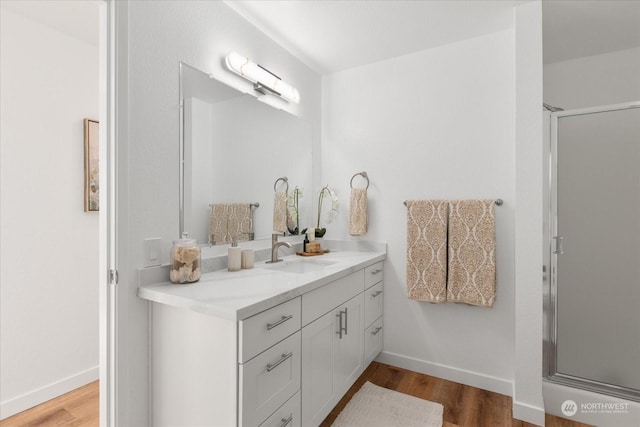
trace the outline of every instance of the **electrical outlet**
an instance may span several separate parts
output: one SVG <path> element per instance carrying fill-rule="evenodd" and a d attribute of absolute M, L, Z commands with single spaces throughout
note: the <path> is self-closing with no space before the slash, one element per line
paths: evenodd
<path fill-rule="evenodd" d="M 143 266 L 146 267 L 161 266 L 161 259 L 160 261 L 161 254 L 161 238 L 148 238 L 144 240 L 143 248 L 144 254 L 144 259 Z"/>

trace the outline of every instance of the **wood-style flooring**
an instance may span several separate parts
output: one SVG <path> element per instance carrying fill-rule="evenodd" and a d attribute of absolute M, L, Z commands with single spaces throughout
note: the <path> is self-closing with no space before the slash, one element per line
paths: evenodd
<path fill-rule="evenodd" d="M 366 381 L 393 390 L 443 404 L 444 408 L 443 427 L 534 427 L 533 425 L 512 418 L 512 401 L 511 397 L 495 393 L 375 362 L 373 362 L 365 371 L 320 426 L 328 427 L 352 397 Z M 0 422 L 0 427 L 53 426 L 99 426 L 99 391 L 98 380 L 87 385 L 4 420 Z M 546 427 L 588 427 L 587 425 L 549 415 L 546 415 Z"/>
<path fill-rule="evenodd" d="M 80 426 L 95 427 L 99 426 L 99 382 L 95 381 L 30 409 L 14 415 L 0 422 L 0 427 L 24 427 L 57 426 Z"/>
<path fill-rule="evenodd" d="M 358 379 L 343 398 L 322 423 L 320 427 L 329 427 L 351 398 L 366 381 L 379 386 L 442 404 L 444 405 L 443 427 L 536 427 L 532 424 L 517 420 L 512 418 L 512 398 L 507 396 L 472 387 L 384 364 L 373 362 Z M 546 414 L 546 427 L 590 427 L 584 424 Z"/>

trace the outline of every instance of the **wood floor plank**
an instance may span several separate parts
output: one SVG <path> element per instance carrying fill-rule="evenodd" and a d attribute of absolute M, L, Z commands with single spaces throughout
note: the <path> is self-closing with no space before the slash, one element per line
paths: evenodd
<path fill-rule="evenodd" d="M 57 426 L 79 426 L 88 427 L 99 426 L 99 382 L 95 381 L 70 392 L 48 401 L 28 410 L 14 415 L 4 420 L 0 421 L 0 427 L 24 427 Z"/>
<path fill-rule="evenodd" d="M 365 382 L 369 381 L 376 385 L 428 400 L 444 404 L 443 427 L 535 427 L 534 425 L 512 418 L 512 401 L 511 397 L 468 386 L 391 366 L 379 363 L 373 362 L 358 379 L 348 392 L 322 423 L 321 427 L 329 427 L 348 403 L 351 398 Z M 546 414 L 546 427 L 590 427 L 587 425 Z"/>

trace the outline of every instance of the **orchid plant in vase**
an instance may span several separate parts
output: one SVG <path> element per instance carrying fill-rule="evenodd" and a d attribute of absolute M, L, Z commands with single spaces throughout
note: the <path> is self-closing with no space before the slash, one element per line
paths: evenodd
<path fill-rule="evenodd" d="M 332 223 L 335 218 L 337 214 L 337 210 L 339 205 L 337 196 L 335 192 L 326 185 L 321 190 L 319 194 L 318 203 L 318 213 L 317 222 L 315 230 L 315 237 L 320 238 L 324 236 L 326 232 L 326 228 L 320 228 L 320 219 L 322 211 L 322 203 L 326 193 L 331 199 L 331 209 L 327 212 L 325 220 L 327 224 Z"/>
<path fill-rule="evenodd" d="M 287 226 L 288 230 L 291 235 L 298 235 L 300 232 L 300 219 L 299 202 L 299 198 L 303 197 L 302 191 L 303 190 L 296 186 L 294 190 L 288 197 L 287 206 L 288 210 L 287 217 Z"/>

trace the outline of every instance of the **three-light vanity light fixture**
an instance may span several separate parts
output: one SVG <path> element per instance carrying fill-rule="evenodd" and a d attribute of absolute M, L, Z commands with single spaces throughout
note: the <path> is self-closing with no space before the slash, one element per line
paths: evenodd
<path fill-rule="evenodd" d="M 300 100 L 300 95 L 297 89 L 290 84 L 284 81 L 278 76 L 262 66 L 251 61 L 250 59 L 232 51 L 226 58 L 226 64 L 229 69 L 235 73 L 254 83 L 254 90 L 263 94 L 270 93 L 297 104 Z"/>

